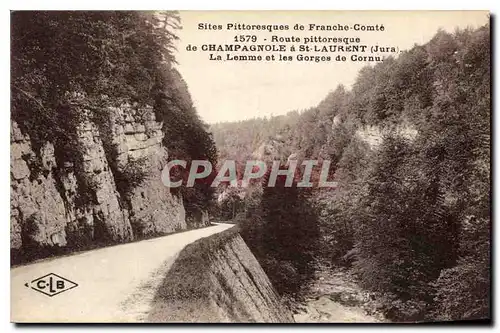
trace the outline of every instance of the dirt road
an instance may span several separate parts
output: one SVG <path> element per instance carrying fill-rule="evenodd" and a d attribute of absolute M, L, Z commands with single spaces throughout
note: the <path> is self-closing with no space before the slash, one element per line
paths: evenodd
<path fill-rule="evenodd" d="M 147 315 L 150 303 L 159 284 L 180 250 L 196 240 L 226 230 L 234 225 L 228 224 L 218 224 L 213 226 L 143 241 L 104 248 L 55 259 L 51 259 L 11 269 L 11 321 L 16 322 L 133 322 L 142 321 Z M 38 287 L 32 281 L 52 272 L 79 285 L 76 287 L 51 297 L 33 290 L 31 286 Z M 38 285 L 50 293 L 48 277 Z M 57 291 L 57 285 L 52 288 Z"/>

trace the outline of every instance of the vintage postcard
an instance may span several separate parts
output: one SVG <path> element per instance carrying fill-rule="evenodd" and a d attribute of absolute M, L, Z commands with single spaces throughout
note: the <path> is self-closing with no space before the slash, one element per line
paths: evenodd
<path fill-rule="evenodd" d="M 157 11 L 12 11 L 11 16 L 11 93 L 10 174 L 11 322 L 20 323 L 399 323 L 468 321 L 491 322 L 490 239 L 491 58 L 490 13 L 485 11 Z"/>

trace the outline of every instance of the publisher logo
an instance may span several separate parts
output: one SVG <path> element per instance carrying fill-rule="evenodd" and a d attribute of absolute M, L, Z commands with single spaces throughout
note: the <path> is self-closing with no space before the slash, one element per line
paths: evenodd
<path fill-rule="evenodd" d="M 69 280 L 58 275 L 53 273 L 50 273 L 46 275 L 38 278 L 34 280 L 29 283 L 25 283 L 25 286 L 48 296 L 51 297 L 59 294 L 74 288 L 79 285 Z"/>

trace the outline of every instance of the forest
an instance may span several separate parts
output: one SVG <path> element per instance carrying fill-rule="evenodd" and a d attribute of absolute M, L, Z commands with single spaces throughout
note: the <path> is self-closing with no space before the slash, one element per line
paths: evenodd
<path fill-rule="evenodd" d="M 80 205 L 90 207 L 96 200 L 89 189 L 93 186 L 82 169 L 84 152 L 78 147 L 78 127 L 86 117 L 104 129 L 109 122 L 106 107 L 127 103 L 152 107 L 164 133 L 162 144 L 168 151 L 168 160 L 208 160 L 214 166 L 230 158 L 244 167 L 246 160 L 281 161 L 284 169 L 290 160 L 312 159 L 331 163 L 329 177 L 339 183 L 336 188 L 296 187 L 303 170 L 299 169 L 291 187 L 285 187 L 285 177 L 278 177 L 276 187 L 267 187 L 269 172 L 246 188 L 232 188 L 224 184 L 215 190 L 205 182 L 196 182 L 194 187 L 172 189 L 173 194 L 181 197 L 188 217 L 202 210 L 210 211 L 212 220 L 233 220 L 280 295 L 292 303 L 301 302 L 320 264 L 346 268 L 380 301 L 385 318 L 397 322 L 490 319 L 491 141 L 491 72 L 490 25 L 451 32 L 439 31 L 426 45 L 416 45 L 398 56 L 362 69 L 352 87 L 337 86 L 316 106 L 306 110 L 291 110 L 287 115 L 208 125 L 203 121 L 176 66 L 175 51 L 176 31 L 181 25 L 179 13 L 126 11 L 32 12 L 13 12 L 11 38 L 11 117 L 29 137 L 36 156 L 29 157 L 30 181 L 37 181 L 36 169 L 43 173 L 41 148 L 47 141 L 53 143 L 58 170 L 51 170 L 60 186 L 64 165 L 73 165 Z M 104 148 L 120 197 L 126 199 L 131 190 L 145 179 L 139 160 L 122 169 L 117 168 L 115 154 L 104 142 Z"/>
<path fill-rule="evenodd" d="M 232 159 L 242 162 L 249 159 L 280 160 L 286 165 L 287 160 L 319 159 L 332 161 L 332 175 L 338 183 L 337 189 L 284 187 L 284 178 L 273 188 L 255 184 L 244 191 L 232 188 L 219 189 L 219 215 L 237 221 L 242 229 L 242 235 L 281 295 L 300 301 L 318 264 L 328 262 L 334 267 L 346 267 L 358 278 L 362 287 L 372 292 L 381 303 L 384 315 L 391 321 L 433 321 L 482 319 L 490 317 L 490 240 L 491 218 L 490 193 L 490 108 L 490 25 L 477 29 L 456 30 L 453 34 L 440 30 L 426 45 L 417 45 L 395 58 L 362 69 L 350 90 L 339 85 L 315 107 L 279 116 L 212 125 L 211 130 L 219 150 L 219 160 Z"/>
<path fill-rule="evenodd" d="M 176 32 L 181 28 L 179 12 L 162 11 L 19 11 L 12 14 L 11 55 L 11 116 L 21 127 L 22 133 L 29 133 L 31 143 L 37 156 L 28 162 L 33 170 L 42 163 L 40 149 L 46 141 L 53 142 L 58 166 L 69 163 L 75 167 L 81 206 L 91 205 L 94 199 L 89 190 L 92 185 L 81 168 L 83 152 L 77 141 L 79 123 L 86 119 L 98 124 L 102 131 L 107 130 L 110 119 L 106 107 L 118 107 L 126 102 L 138 108 L 145 106 L 153 107 L 157 120 L 163 123 L 163 145 L 168 151 L 169 158 L 190 161 L 195 158 L 216 162 L 216 147 L 208 131 L 208 125 L 201 120 L 194 106 L 186 84 L 176 68 L 175 50 Z M 140 185 L 148 175 L 144 171 L 140 160 L 132 161 L 124 171 L 117 167 L 115 148 L 104 142 L 107 157 L 121 197 L 125 201 L 133 187 Z M 175 194 L 182 196 L 188 217 L 201 209 L 207 209 L 212 201 L 213 190 L 203 184 L 197 184 L 192 188 L 180 187 Z M 65 170 L 55 170 L 57 180 L 60 184 Z M 32 173 L 31 178 L 36 179 L 37 175 Z M 81 112 L 82 105 L 87 112 Z"/>

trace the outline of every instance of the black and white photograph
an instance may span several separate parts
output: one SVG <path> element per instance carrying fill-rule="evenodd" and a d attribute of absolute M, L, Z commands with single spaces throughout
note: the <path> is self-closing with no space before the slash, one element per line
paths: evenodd
<path fill-rule="evenodd" d="M 10 321 L 14 323 L 224 323 L 336 324 L 465 323 L 492 324 L 491 193 L 492 84 L 491 15 L 488 10 L 409 11 L 271 10 L 265 11 L 179 10 L 11 10 L 10 23 Z"/>

